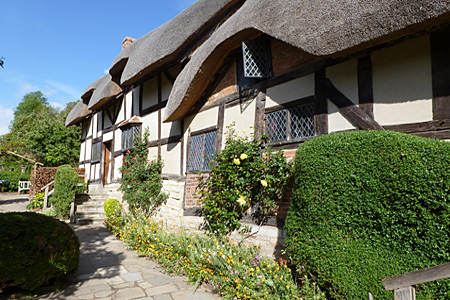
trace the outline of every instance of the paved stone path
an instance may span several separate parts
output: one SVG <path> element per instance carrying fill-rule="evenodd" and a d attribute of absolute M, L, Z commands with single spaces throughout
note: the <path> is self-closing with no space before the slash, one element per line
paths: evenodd
<path fill-rule="evenodd" d="M 161 268 L 156 263 L 145 258 L 139 256 L 133 251 L 126 250 L 121 241 L 117 240 L 104 226 L 96 225 L 72 226 L 80 240 L 80 264 L 79 271 L 73 278 L 73 284 L 64 290 L 39 297 L 37 299 L 63 299 L 67 300 L 96 299 L 100 300 L 115 299 L 125 300 L 129 299 L 152 300 L 186 300 L 190 299 L 203 300 L 219 299 L 219 295 L 214 292 L 211 287 L 201 287 L 194 291 L 194 286 L 186 283 L 187 278 L 165 274 Z"/>
<path fill-rule="evenodd" d="M 30 203 L 28 199 L 28 194 L 8 193 L 0 193 L 0 212 L 21 211 L 27 211 L 26 206 Z"/>

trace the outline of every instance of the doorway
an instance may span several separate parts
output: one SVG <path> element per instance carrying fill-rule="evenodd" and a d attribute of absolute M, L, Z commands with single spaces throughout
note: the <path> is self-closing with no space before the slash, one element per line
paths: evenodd
<path fill-rule="evenodd" d="M 110 178 L 111 162 L 111 152 L 112 142 L 110 141 L 103 143 L 104 147 L 104 157 L 103 173 L 102 184 L 104 185 L 108 185 L 110 181 L 109 178 Z"/>

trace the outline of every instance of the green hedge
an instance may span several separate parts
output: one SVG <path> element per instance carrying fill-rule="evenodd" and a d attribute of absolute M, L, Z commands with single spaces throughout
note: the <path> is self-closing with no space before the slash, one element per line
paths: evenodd
<path fill-rule="evenodd" d="M 15 213 L 0 213 L 0 290 L 6 287 L 17 286 L 29 290 L 33 290 L 48 283 L 52 280 L 77 269 L 79 261 L 79 240 L 69 225 L 49 217 L 43 215 L 30 212 L 19 212 Z"/>
<path fill-rule="evenodd" d="M 7 192 L 17 192 L 18 190 L 18 182 L 21 181 L 29 181 L 30 179 L 30 175 L 22 174 L 17 172 L 1 171 L 0 172 L 0 179 L 6 179 L 10 181 L 9 185 L 4 185 L 4 191 Z M 0 190 L 1 192 L 1 188 L 0 186 Z"/>
<path fill-rule="evenodd" d="M 287 232 L 287 250 L 294 263 L 304 267 L 298 270 L 311 274 L 331 299 L 365 299 L 370 291 L 376 299 L 393 299 L 393 292 L 385 292 L 381 282 L 383 278 L 449 262 L 450 212 L 450 143 L 387 131 L 354 131 L 318 137 L 301 145 L 296 153 L 293 196 L 285 227 Z M 443 280 L 417 286 L 417 299 L 450 299 L 450 282 Z"/>
<path fill-rule="evenodd" d="M 71 202 L 74 201 L 78 182 L 78 175 L 70 165 L 63 165 L 57 168 L 55 177 L 54 192 L 51 198 L 51 201 L 55 211 L 59 216 L 63 217 L 67 217 L 70 213 Z"/>

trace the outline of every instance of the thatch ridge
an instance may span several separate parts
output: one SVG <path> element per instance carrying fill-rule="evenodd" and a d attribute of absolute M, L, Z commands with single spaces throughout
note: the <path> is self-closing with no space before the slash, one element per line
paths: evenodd
<path fill-rule="evenodd" d="M 66 127 L 77 124 L 78 122 L 82 120 L 92 112 L 92 111 L 88 109 L 87 104 L 83 103 L 83 101 L 81 100 L 77 102 L 77 103 L 72 110 L 71 110 L 66 119 L 65 124 Z"/>
<path fill-rule="evenodd" d="M 106 74 L 100 78 L 97 86 L 94 91 L 89 101 L 88 108 L 92 110 L 96 109 L 121 92 L 122 92 L 122 88 L 116 83 L 112 79 L 111 74 Z"/>
<path fill-rule="evenodd" d="M 180 55 L 190 43 L 192 40 L 201 35 L 208 25 L 218 19 L 228 8 L 243 0 L 198 0 L 178 15 L 171 20 L 143 36 L 124 49 L 115 59 L 110 69 L 110 74 L 114 77 L 121 73 L 120 83 L 123 85 L 133 83 L 141 78 L 150 70 L 156 68 Z"/>
<path fill-rule="evenodd" d="M 172 121 L 182 118 L 187 111 L 201 95 L 207 84 L 208 80 L 214 74 L 225 57 L 237 44 L 240 38 L 249 38 L 257 32 L 266 34 L 316 56 L 325 56 L 338 55 L 350 51 L 360 50 L 422 29 L 427 24 L 427 26 L 450 21 L 450 3 L 446 0 L 416 0 L 412 1 L 394 0 L 388 0 L 368 1 L 364 0 L 346 1 L 323 1 L 309 0 L 303 1 L 281 0 L 264 1 L 258 0 L 249 0 L 214 33 L 196 52 L 177 78 L 169 99 L 168 105 L 165 111 L 164 122 Z"/>

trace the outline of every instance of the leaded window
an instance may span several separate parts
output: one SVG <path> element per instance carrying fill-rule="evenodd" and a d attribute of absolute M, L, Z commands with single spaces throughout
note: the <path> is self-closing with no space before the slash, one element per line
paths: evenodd
<path fill-rule="evenodd" d="M 304 138 L 315 136 L 314 109 L 313 101 L 305 104 L 269 113 L 266 116 L 266 134 L 270 143 L 273 142 L 300 140 Z"/>
<path fill-rule="evenodd" d="M 195 135 L 191 137 L 190 149 L 189 160 L 188 171 L 210 171 L 209 163 L 213 158 L 215 150 L 217 131 L 211 131 L 206 133 Z"/>
<path fill-rule="evenodd" d="M 140 137 L 141 127 L 140 125 L 137 125 L 122 129 L 122 148 L 123 150 L 133 148 L 135 144 L 135 140 Z"/>
<path fill-rule="evenodd" d="M 259 39 L 255 40 L 247 40 L 242 42 L 243 63 L 244 75 L 245 77 L 254 78 L 268 78 L 272 76 L 272 69 L 271 58 L 270 45 L 267 40 L 263 39 Z"/>
<path fill-rule="evenodd" d="M 101 158 L 101 142 L 97 142 L 92 145 L 92 162 L 99 162 Z"/>

